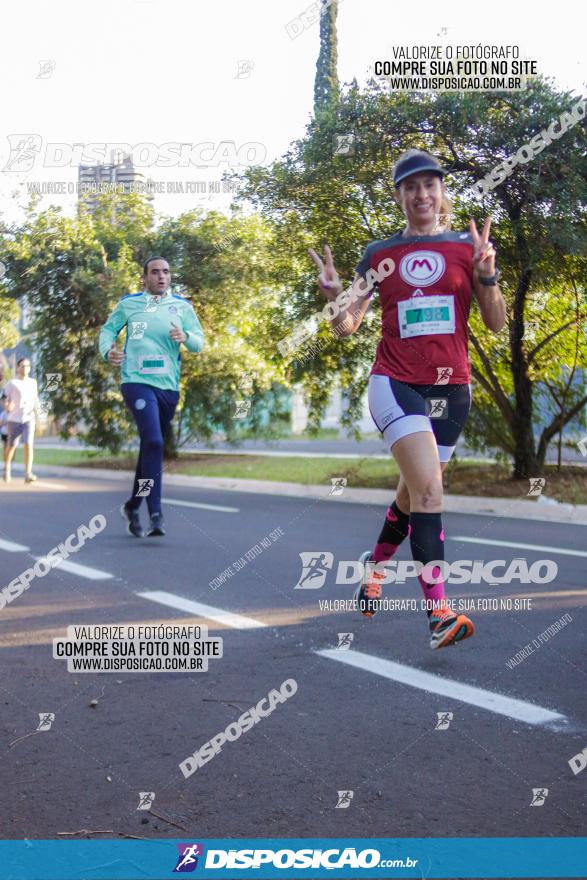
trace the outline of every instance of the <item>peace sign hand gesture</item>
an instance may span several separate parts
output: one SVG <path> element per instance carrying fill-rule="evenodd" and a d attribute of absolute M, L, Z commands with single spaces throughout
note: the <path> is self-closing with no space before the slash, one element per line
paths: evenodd
<path fill-rule="evenodd" d="M 320 271 L 317 280 L 319 289 L 328 300 L 333 300 L 343 291 L 343 285 L 334 266 L 332 254 L 328 245 L 324 245 L 324 263 L 321 258 L 313 249 L 309 249 L 309 254 Z"/>
<path fill-rule="evenodd" d="M 492 244 L 489 240 L 489 233 L 491 222 L 491 218 L 487 217 L 484 223 L 483 232 L 479 234 L 474 220 L 470 219 L 470 230 L 474 245 L 473 263 L 476 275 L 488 277 L 495 275 L 495 260 L 496 252 Z"/>

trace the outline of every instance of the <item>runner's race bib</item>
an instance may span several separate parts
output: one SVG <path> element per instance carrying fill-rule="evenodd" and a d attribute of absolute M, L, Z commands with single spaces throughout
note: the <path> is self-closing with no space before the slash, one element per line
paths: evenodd
<path fill-rule="evenodd" d="M 398 302 L 398 319 L 401 339 L 418 336 L 455 333 L 455 317 L 454 294 L 438 295 L 419 296 Z"/>
<path fill-rule="evenodd" d="M 169 360 L 168 356 L 164 354 L 158 355 L 139 355 L 139 373 L 145 375 L 161 375 L 169 373 Z"/>

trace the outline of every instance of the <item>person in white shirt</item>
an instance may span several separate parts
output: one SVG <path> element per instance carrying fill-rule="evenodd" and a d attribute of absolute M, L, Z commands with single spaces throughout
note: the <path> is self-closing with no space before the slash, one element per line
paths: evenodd
<path fill-rule="evenodd" d="M 11 464 L 20 436 L 23 438 L 25 471 L 25 482 L 33 482 L 38 478 L 32 473 L 33 451 L 33 443 L 35 423 L 38 412 L 38 393 L 36 380 L 30 377 L 31 363 L 29 359 L 25 357 L 19 360 L 17 364 L 17 378 L 9 380 L 3 390 L 4 407 L 8 415 L 7 427 L 7 438 L 4 454 L 4 482 L 11 482 Z"/>

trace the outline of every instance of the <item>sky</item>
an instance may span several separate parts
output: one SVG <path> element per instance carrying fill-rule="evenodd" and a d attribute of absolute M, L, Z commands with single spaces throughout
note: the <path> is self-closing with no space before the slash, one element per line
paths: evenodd
<path fill-rule="evenodd" d="M 3 88 L 0 134 L 0 169 L 10 160 L 10 135 L 34 135 L 41 148 L 30 170 L 0 170 L 0 211 L 8 222 L 20 219 L 29 184 L 76 184 L 77 166 L 43 167 L 40 157 L 48 144 L 126 143 L 132 145 L 176 142 L 196 145 L 213 144 L 200 158 L 208 167 L 139 168 L 166 190 L 155 195 L 154 206 L 159 214 L 176 215 L 197 207 L 228 211 L 231 195 L 209 191 L 228 166 L 220 162 L 223 141 L 235 142 L 226 154 L 267 164 L 282 155 L 293 140 L 302 136 L 312 113 L 315 64 L 319 49 L 319 23 L 304 25 L 300 16 L 314 5 L 303 0 L 217 0 L 208 3 L 197 0 L 106 0 L 100 3 L 31 0 L 3 7 L 3 43 L 0 66 Z M 578 7 L 567 0 L 558 3 L 556 16 L 497 0 L 489 7 L 469 2 L 395 4 L 387 0 L 340 0 L 338 18 L 339 79 L 364 83 L 375 60 L 391 59 L 393 45 L 476 44 L 519 45 L 523 56 L 537 61 L 539 71 L 553 78 L 557 87 L 584 94 L 587 77 L 583 28 L 576 18 Z M 69 214 L 75 206 L 75 194 L 44 196 L 41 205 L 58 204 Z M 192 192 L 174 192 L 180 183 Z"/>

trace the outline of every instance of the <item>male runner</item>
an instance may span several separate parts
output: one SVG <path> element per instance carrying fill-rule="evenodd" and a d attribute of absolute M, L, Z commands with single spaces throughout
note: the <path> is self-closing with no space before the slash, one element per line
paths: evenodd
<path fill-rule="evenodd" d="M 114 366 L 121 367 L 121 389 L 123 397 L 136 422 L 140 438 L 140 448 L 131 498 L 121 506 L 121 513 L 128 523 L 128 532 L 135 537 L 144 537 L 139 515 L 142 498 L 146 497 L 150 518 L 148 536 L 161 536 L 165 534 L 161 503 L 164 437 L 169 427 L 179 400 L 180 348 L 181 343 L 191 352 L 201 352 L 204 342 L 203 331 L 190 302 L 170 292 L 171 278 L 169 266 L 165 258 L 154 256 L 145 261 L 143 277 L 144 291 L 127 295 L 122 298 L 102 328 L 99 339 L 99 349 L 102 357 Z M 123 327 L 127 330 L 124 351 L 119 351 L 116 340 Z"/>

